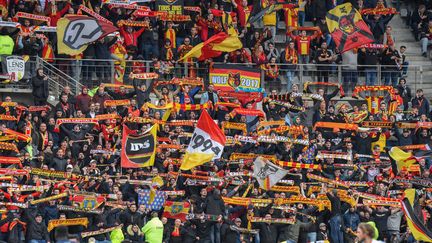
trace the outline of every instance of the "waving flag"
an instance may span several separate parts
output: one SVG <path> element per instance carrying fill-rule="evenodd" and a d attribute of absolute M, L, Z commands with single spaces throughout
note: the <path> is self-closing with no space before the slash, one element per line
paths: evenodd
<path fill-rule="evenodd" d="M 179 219 L 182 221 L 186 221 L 186 217 L 189 211 L 190 205 L 188 202 L 180 202 L 166 201 L 164 206 L 164 210 L 163 217 L 175 219 Z"/>
<path fill-rule="evenodd" d="M 401 149 L 397 147 L 392 147 L 390 151 L 389 150 L 389 155 L 391 159 L 392 167 L 394 173 L 397 174 L 401 171 L 403 170 L 407 170 L 413 165 L 417 162 L 416 158 L 412 153 L 406 152 L 405 152 Z"/>
<path fill-rule="evenodd" d="M 153 210 L 160 210 L 163 206 L 165 202 L 165 197 L 166 193 L 163 191 L 156 191 L 154 196 L 151 195 L 151 190 L 149 189 L 142 189 L 138 191 L 138 205 L 145 205 L 145 208 Z"/>
<path fill-rule="evenodd" d="M 194 47 L 178 61 L 184 60 L 188 58 L 194 57 L 200 60 L 204 60 L 210 58 L 220 56 L 224 52 L 230 52 L 234 51 L 243 47 L 240 39 L 236 36 L 231 36 L 224 32 L 220 32 L 207 40 L 199 44 Z"/>
<path fill-rule="evenodd" d="M 157 139 L 157 125 L 154 125 L 142 135 L 138 135 L 133 131 L 129 129 L 124 124 L 123 129 L 122 141 L 121 162 L 121 167 L 126 168 L 138 168 L 142 167 L 153 166 L 155 158 Z"/>
<path fill-rule="evenodd" d="M 419 198 L 417 194 L 415 189 L 407 189 L 404 193 L 404 198 L 401 203 L 402 203 L 402 207 L 407 221 L 408 226 L 415 240 L 419 241 L 428 242 L 432 242 L 432 231 L 426 227 L 421 207 L 419 203 Z"/>
<path fill-rule="evenodd" d="M 262 157 L 257 157 L 254 162 L 254 168 L 253 176 L 257 179 L 260 186 L 262 188 L 266 190 L 270 190 L 272 186 L 273 186 L 280 180 L 288 173 L 288 171 L 272 163 L 268 160 L 267 160 Z"/>
<path fill-rule="evenodd" d="M 359 12 L 353 7 L 351 3 L 347 3 L 336 6 L 333 10 L 328 11 L 326 16 L 327 24 L 329 30 L 335 42 L 338 49 L 341 53 L 347 51 L 365 44 L 368 44 L 374 42 L 374 38 L 370 30 L 366 24 L 363 20 Z"/>
<path fill-rule="evenodd" d="M 106 36 L 108 34 L 118 30 L 118 28 L 109 23 L 103 22 L 91 17 L 82 15 L 68 15 L 59 20 L 57 24 L 58 50 L 59 54 L 77 55 L 83 52 L 87 48 L 88 44 Z"/>
<path fill-rule="evenodd" d="M 205 109 L 203 110 L 196 127 L 180 168 L 182 170 L 189 170 L 195 167 L 206 163 L 214 159 L 219 159 L 221 156 L 226 142 L 226 138 L 223 132 L 218 126 L 212 119 Z"/>

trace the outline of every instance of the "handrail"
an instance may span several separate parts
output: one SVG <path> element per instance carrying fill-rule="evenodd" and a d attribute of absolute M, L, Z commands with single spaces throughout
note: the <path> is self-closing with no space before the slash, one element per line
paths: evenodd
<path fill-rule="evenodd" d="M 65 73 L 64 72 L 45 60 L 39 57 L 37 57 L 38 61 L 42 63 L 44 68 L 47 68 L 47 66 L 52 73 L 56 73 L 58 78 L 59 78 L 67 85 L 71 87 L 75 87 L 75 89 L 71 89 L 72 92 L 76 94 L 75 90 L 81 90 L 81 89 L 83 85 L 77 80 Z M 56 83 L 60 86 L 64 87 L 64 85 L 62 85 L 57 81 L 53 79 L 50 79 L 51 81 Z"/>

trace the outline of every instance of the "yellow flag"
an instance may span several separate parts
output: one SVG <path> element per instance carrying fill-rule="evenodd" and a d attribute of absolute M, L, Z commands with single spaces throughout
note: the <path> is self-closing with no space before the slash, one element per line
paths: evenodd
<path fill-rule="evenodd" d="M 191 152 L 193 153 L 186 153 L 183 159 L 180 169 L 183 170 L 189 170 L 195 167 L 206 163 L 211 161 L 213 159 L 214 155 L 214 154 L 201 153 L 195 152 Z"/>

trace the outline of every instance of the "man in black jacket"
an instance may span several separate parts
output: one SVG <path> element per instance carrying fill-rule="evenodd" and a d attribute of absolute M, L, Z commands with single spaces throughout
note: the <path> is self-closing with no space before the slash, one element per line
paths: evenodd
<path fill-rule="evenodd" d="M 277 236 L 278 234 L 277 227 L 275 224 L 271 224 L 271 223 L 266 222 L 264 223 L 256 223 L 257 228 L 261 231 L 259 231 L 260 241 L 262 243 L 272 243 L 277 242 Z M 270 220 L 271 219 L 271 215 L 266 213 L 265 218 L 266 219 Z"/>
<path fill-rule="evenodd" d="M 34 98 L 34 104 L 37 106 L 42 106 L 47 104 L 47 99 L 49 94 L 48 83 L 48 78 L 46 74 L 44 74 L 43 69 L 39 68 L 35 77 L 32 78 L 32 85 L 33 89 L 32 93 Z"/>
<path fill-rule="evenodd" d="M 41 242 L 45 241 L 46 243 L 50 243 L 49 236 L 46 225 L 43 223 L 43 219 L 41 214 L 37 214 L 35 218 L 29 218 L 30 220 L 29 225 L 28 223 L 27 234 L 26 239 L 30 242 Z"/>

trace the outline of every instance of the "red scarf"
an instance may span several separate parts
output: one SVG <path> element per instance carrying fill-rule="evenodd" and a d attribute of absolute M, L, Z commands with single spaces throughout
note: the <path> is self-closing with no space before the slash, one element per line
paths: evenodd
<path fill-rule="evenodd" d="M 168 61 L 173 60 L 174 54 L 172 50 L 171 45 L 165 45 L 166 51 L 166 60 Z"/>

